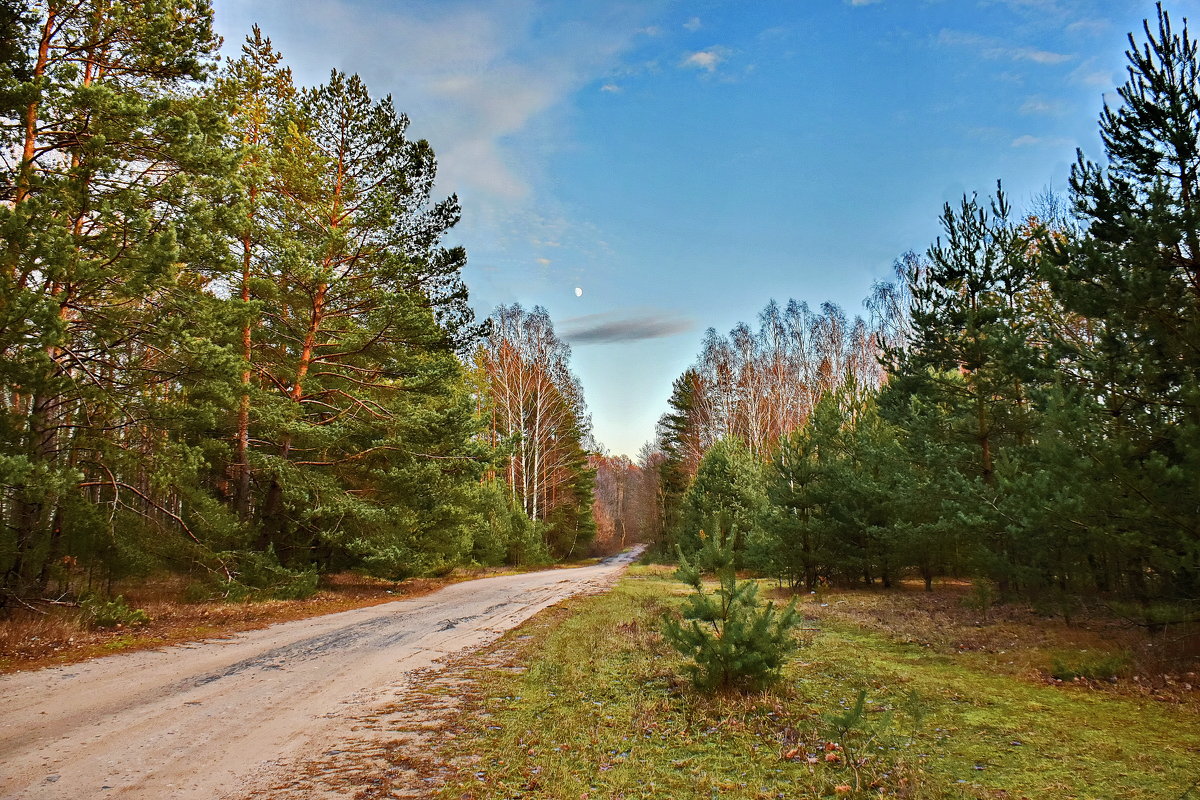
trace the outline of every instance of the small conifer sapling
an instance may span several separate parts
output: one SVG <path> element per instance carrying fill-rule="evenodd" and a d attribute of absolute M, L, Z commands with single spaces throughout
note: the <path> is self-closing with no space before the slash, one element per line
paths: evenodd
<path fill-rule="evenodd" d="M 700 531 L 702 546 L 691 562 L 679 551 L 680 565 L 675 576 L 695 589 L 681 607 L 682 619 L 667 617 L 663 632 L 668 642 L 691 660 L 686 669 L 695 686 L 703 690 L 757 690 L 777 678 L 782 667 L 799 646 L 791 631 L 803 621 L 793 601 L 780 611 L 772 602 L 759 606 L 757 584 L 749 580 L 738 580 L 734 565 L 733 536 L 709 536 Z M 704 586 L 703 577 L 709 571 L 718 578 L 718 587 L 711 591 Z M 711 529 L 722 530 L 715 524 Z"/>

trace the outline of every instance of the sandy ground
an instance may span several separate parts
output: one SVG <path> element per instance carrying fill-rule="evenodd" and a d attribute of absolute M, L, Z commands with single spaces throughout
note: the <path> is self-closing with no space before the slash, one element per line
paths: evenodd
<path fill-rule="evenodd" d="M 595 566 L 491 578 L 455 584 L 428 596 L 287 623 L 225 639 L 97 659 L 85 663 L 0 677 L 0 798 L 16 800 L 95 798 L 234 798 L 279 783 L 308 758 L 317 758 L 353 737 L 357 722 L 397 706 L 415 687 L 437 675 L 441 658 L 479 648 L 543 609 L 571 596 L 606 589 L 635 554 L 626 554 Z"/>

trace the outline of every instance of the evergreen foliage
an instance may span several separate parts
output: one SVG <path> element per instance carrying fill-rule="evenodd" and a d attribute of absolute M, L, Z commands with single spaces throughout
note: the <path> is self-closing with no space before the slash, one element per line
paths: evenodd
<path fill-rule="evenodd" d="M 1188 619 L 1200 594 L 1200 45 L 1160 7 L 1139 36 L 1130 35 L 1128 79 L 1099 119 L 1107 163 L 1078 159 L 1071 180 L 1072 217 L 1053 196 L 1039 200 L 1032 214 L 1019 219 L 1000 190 L 989 200 L 971 194 L 942 212 L 943 235 L 923 257 L 908 253 L 897 262 L 898 282 L 876 286 L 870 301 L 871 331 L 863 338 L 879 351 L 887 379 L 877 383 L 836 345 L 840 314 L 825 312 L 815 334 L 819 359 L 780 359 L 781 348 L 747 348 L 746 326 L 735 328 L 730 343 L 706 336 L 699 365 L 679 379 L 659 432 L 664 482 L 674 481 L 680 516 L 689 523 L 721 503 L 747 508 L 744 476 L 762 468 L 765 499 L 741 524 L 753 526 L 747 562 L 794 588 L 814 589 L 823 582 L 889 585 L 903 574 L 919 575 L 929 590 L 938 576 L 974 576 L 1006 597 L 1022 596 L 1069 619 L 1077 595 L 1090 592 L 1139 610 L 1130 619 Z M 730 468 L 736 433 L 749 417 L 738 417 L 765 384 L 755 375 L 784 375 L 801 412 L 752 467 Z M 763 315 L 765 330 L 787 332 L 773 303 Z"/>
<path fill-rule="evenodd" d="M 772 602 L 760 607 L 757 585 L 753 580 L 738 580 L 734 563 L 735 555 L 732 544 L 737 534 L 720 535 L 714 532 L 729 529 L 727 521 L 711 525 L 715 535 L 697 534 L 702 545 L 691 561 L 679 550 L 680 565 L 675 576 L 693 588 L 694 593 L 685 600 L 681 610 L 683 621 L 668 616 L 663 629 L 666 639 L 690 661 L 686 668 L 696 687 L 703 690 L 758 689 L 773 680 L 799 644 L 792 632 L 802 621 L 793 601 L 779 611 Z M 711 592 L 704 587 L 703 575 L 713 571 L 719 586 Z"/>
<path fill-rule="evenodd" d="M 1120 106 L 1105 108 L 1099 123 L 1108 163 L 1103 167 L 1079 157 L 1070 179 L 1075 208 L 1086 234 L 1049 242 L 1045 277 L 1068 312 L 1084 323 L 1058 332 L 1054 342 L 1065 367 L 1070 400 L 1090 412 L 1075 446 L 1096 467 L 1088 472 L 1100 490 L 1089 494 L 1087 527 L 1122 545 L 1101 569 L 1144 599 L 1154 596 L 1200 597 L 1200 358 L 1200 54 L 1186 24 L 1178 32 L 1160 4 L 1155 22 L 1145 22 L 1143 42 L 1130 35 L 1128 79 L 1118 90 Z"/>
<path fill-rule="evenodd" d="M 692 481 L 682 499 L 678 535 L 679 546 L 687 553 L 697 552 L 703 547 L 698 533 L 706 523 L 717 524 L 718 530 L 711 530 L 713 535 L 726 540 L 740 565 L 748 545 L 747 539 L 754 537 L 765 503 L 762 486 L 761 464 L 738 439 L 724 439 L 713 445 L 705 454 Z"/>
<path fill-rule="evenodd" d="M 705 431 L 707 425 L 703 405 L 701 376 L 692 368 L 674 381 L 669 402 L 669 410 L 658 422 L 658 451 L 662 454 L 658 467 L 663 499 L 662 518 L 658 527 L 662 534 L 655 545 L 660 553 L 668 555 L 674 551 L 681 523 L 680 516 L 683 497 L 698 468 L 706 448 Z"/>
<path fill-rule="evenodd" d="M 326 84 L 299 91 L 282 56 L 257 26 L 219 71 L 209 0 L 164 0 L 127 4 L 85 0 L 76 3 L 0 4 L 0 144 L 7 153 L 0 180 L 0 601 L 51 591 L 110 590 L 112 582 L 168 569 L 197 576 L 197 592 L 228 596 L 298 596 L 313 591 L 323 570 L 359 569 L 394 578 L 476 562 L 539 562 L 590 540 L 591 483 L 586 464 L 587 423 L 581 415 L 558 434 L 572 444 L 567 466 L 579 479 L 558 489 L 552 519 L 512 505 L 487 473 L 497 450 L 482 434 L 480 392 L 464 362 L 488 327 L 475 323 L 461 275 L 467 255 L 443 241 L 461 215 L 457 197 L 435 198 L 436 159 L 429 143 L 408 137 L 408 120 L 388 98 L 373 98 L 360 76 L 333 71 Z M 573 407 L 583 407 L 578 383 L 563 389 Z"/>

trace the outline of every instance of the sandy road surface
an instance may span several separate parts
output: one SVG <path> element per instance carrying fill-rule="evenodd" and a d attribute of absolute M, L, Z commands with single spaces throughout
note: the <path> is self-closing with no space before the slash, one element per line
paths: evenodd
<path fill-rule="evenodd" d="M 277 625 L 224 640 L 206 641 L 155 651 L 110 656 L 75 665 L 0 677 L 0 798 L 7 800 L 115 798 L 184 798 L 202 800 L 241 795 L 251 786 L 271 779 L 273 766 L 315 753 L 346 735 L 349 721 L 389 702 L 408 687 L 415 671 L 427 668 L 442 656 L 486 644 L 542 609 L 573 595 L 604 590 L 635 555 L 625 554 L 595 566 L 477 580 L 453 585 L 428 596 Z"/>

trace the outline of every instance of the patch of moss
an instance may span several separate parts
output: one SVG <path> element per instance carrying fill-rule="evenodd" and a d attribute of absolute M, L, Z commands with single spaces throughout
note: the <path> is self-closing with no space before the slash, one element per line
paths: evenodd
<path fill-rule="evenodd" d="M 124 635 L 113 638 L 102 645 L 103 650 L 110 652 L 121 651 L 132 647 L 138 644 L 138 639 L 130 635 Z"/>

